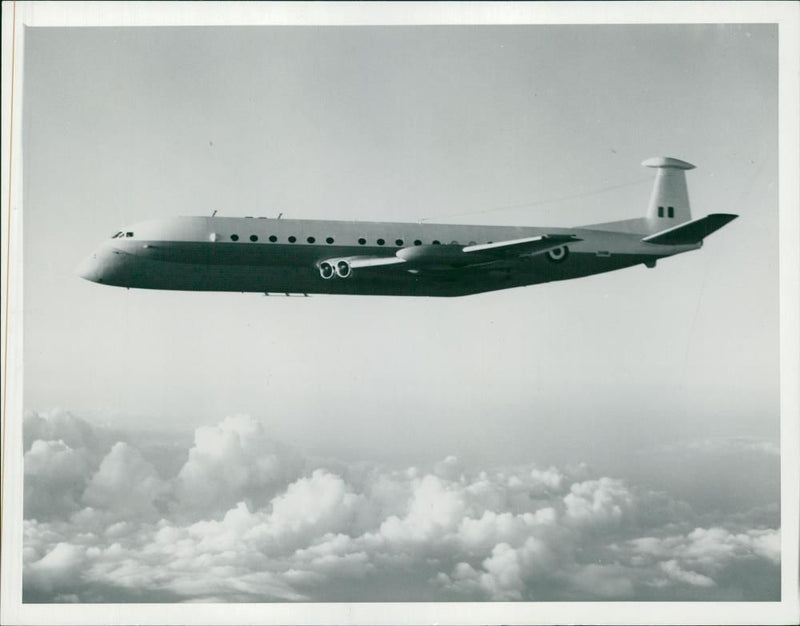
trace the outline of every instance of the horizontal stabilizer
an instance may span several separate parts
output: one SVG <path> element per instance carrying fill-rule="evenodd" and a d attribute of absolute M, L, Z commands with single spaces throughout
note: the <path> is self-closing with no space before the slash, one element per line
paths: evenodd
<path fill-rule="evenodd" d="M 644 242 L 662 245 L 689 245 L 699 243 L 706 237 L 727 224 L 738 216 L 733 214 L 712 214 L 702 218 L 681 224 L 677 226 L 643 238 Z"/>

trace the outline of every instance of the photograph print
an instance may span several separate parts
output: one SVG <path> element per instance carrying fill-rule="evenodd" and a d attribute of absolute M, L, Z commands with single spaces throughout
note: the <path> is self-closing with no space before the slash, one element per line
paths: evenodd
<path fill-rule="evenodd" d="M 781 602 L 782 596 L 779 285 L 779 28 L 763 23 L 175 26 L 25 27 L 22 104 L 23 417 L 22 604 L 307 603 Z"/>

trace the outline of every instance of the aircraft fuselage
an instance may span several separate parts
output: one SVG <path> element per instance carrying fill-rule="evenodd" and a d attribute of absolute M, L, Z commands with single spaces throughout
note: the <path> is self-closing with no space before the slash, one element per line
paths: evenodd
<path fill-rule="evenodd" d="M 104 243 L 84 264 L 80 272 L 84 278 L 103 284 L 133 288 L 210 291 L 428 296 L 457 296 L 585 276 L 642 264 L 652 265 L 658 258 L 697 248 L 702 244 L 666 246 L 643 242 L 641 232 L 617 232 L 594 228 L 556 228 L 274 219 L 264 218 L 182 217 L 138 223 Z M 545 253 L 491 256 L 460 261 L 467 246 L 553 235 L 572 235 L 578 240 Z M 390 266 L 379 265 L 353 269 L 348 277 L 322 278 L 319 264 L 329 259 L 390 258 L 413 247 L 424 253 L 423 262 L 410 261 Z"/>

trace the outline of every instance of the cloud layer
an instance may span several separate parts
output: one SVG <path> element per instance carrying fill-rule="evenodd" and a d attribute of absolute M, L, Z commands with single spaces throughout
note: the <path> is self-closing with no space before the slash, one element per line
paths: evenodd
<path fill-rule="evenodd" d="M 375 464 L 320 463 L 270 440 L 259 422 L 247 416 L 228 417 L 218 424 L 197 429 L 191 448 L 172 447 L 172 462 L 150 447 L 62 412 L 26 415 L 25 448 L 24 600 L 28 602 L 289 601 L 774 600 L 779 596 L 780 535 L 775 512 L 751 511 L 711 520 L 672 495 L 650 491 L 622 479 L 595 475 L 584 465 L 566 468 L 527 466 L 474 469 L 451 456 L 430 467 L 389 468 Z"/>

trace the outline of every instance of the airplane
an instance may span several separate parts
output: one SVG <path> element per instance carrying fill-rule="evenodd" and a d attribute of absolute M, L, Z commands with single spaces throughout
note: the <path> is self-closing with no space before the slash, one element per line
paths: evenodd
<path fill-rule="evenodd" d="M 460 296 L 588 276 L 643 264 L 652 269 L 659 259 L 701 248 L 703 239 L 738 216 L 721 212 L 692 220 L 685 173 L 696 166 L 672 157 L 654 157 L 641 164 L 657 170 L 646 217 L 570 228 L 282 219 L 278 218 L 197 216 L 148 220 L 123 229 L 104 242 L 77 270 L 82 278 L 106 285 L 144 289 L 271 293 L 278 294 L 335 294 L 401 296 Z"/>

